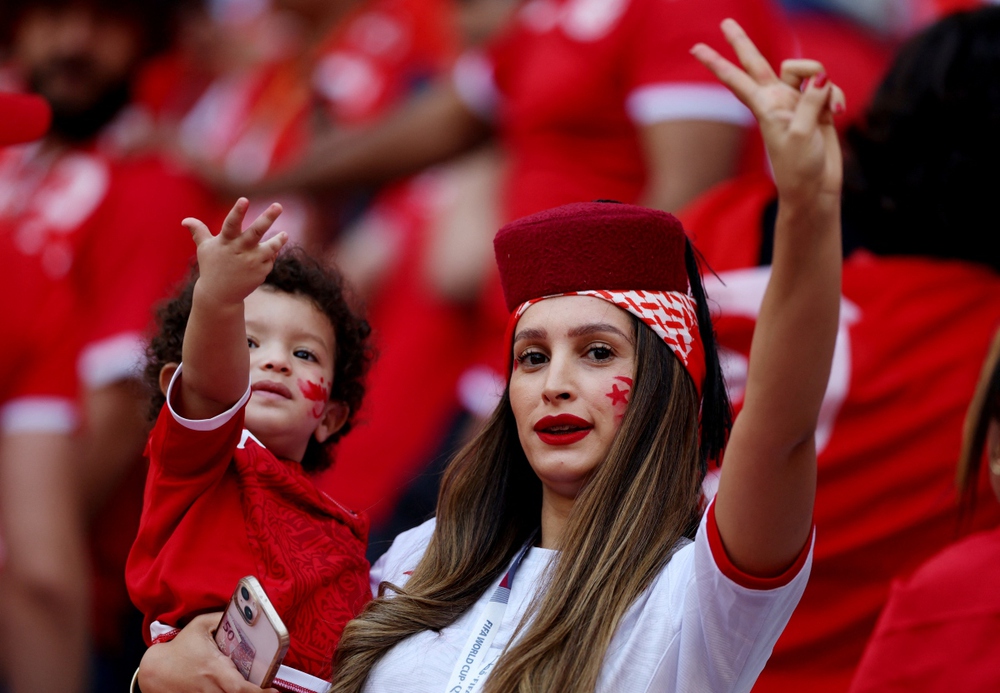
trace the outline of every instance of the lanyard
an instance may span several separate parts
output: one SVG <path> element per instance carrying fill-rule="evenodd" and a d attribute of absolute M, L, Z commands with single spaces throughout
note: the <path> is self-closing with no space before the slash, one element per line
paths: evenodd
<path fill-rule="evenodd" d="M 491 596 L 485 608 L 478 626 L 470 634 L 447 684 L 446 693 L 473 693 L 485 679 L 498 657 L 487 663 L 484 661 L 502 621 L 507 605 L 514 576 L 523 558 L 534 542 L 534 533 L 515 556 L 509 569 Z"/>

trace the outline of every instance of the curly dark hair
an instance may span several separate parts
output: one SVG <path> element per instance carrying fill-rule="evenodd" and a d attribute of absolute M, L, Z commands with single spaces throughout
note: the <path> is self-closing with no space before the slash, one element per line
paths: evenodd
<path fill-rule="evenodd" d="M 287 247 L 278 256 L 263 285 L 280 292 L 307 297 L 330 321 L 334 328 L 336 344 L 333 379 L 330 400 L 348 404 L 349 414 L 345 424 L 322 444 L 311 437 L 301 464 L 307 472 L 316 473 L 328 468 L 333 462 L 333 445 L 351 430 L 365 393 L 364 378 L 374 358 L 374 351 L 369 341 L 371 329 L 367 321 L 350 307 L 344 281 L 336 271 L 323 265 L 298 247 Z M 181 361 L 183 339 L 191 309 L 194 285 L 198 275 L 196 266 L 184 285 L 174 297 L 160 306 L 156 314 L 157 332 L 147 347 L 146 383 L 151 389 L 151 418 L 155 418 L 166 401 L 159 388 L 159 376 L 164 365 Z"/>
<path fill-rule="evenodd" d="M 996 227 L 996 200 L 1000 180 L 1000 7 L 990 7 L 948 16 L 905 42 L 860 124 L 848 131 L 844 194 L 845 220 L 856 226 L 861 245 L 878 254 L 918 255 L 976 261 L 1000 271 L 1000 235 Z"/>

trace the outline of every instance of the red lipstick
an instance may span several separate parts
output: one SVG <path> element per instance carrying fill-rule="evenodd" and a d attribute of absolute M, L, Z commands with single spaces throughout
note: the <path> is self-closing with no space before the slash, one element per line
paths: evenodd
<path fill-rule="evenodd" d="M 585 420 L 569 414 L 561 414 L 554 416 L 546 416 L 538 421 L 533 428 L 541 441 L 550 445 L 568 445 L 579 441 L 586 437 L 593 429 L 593 425 Z"/>

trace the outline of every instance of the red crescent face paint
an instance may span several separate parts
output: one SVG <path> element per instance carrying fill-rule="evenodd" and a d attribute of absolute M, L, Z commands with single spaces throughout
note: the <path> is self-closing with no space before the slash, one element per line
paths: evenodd
<path fill-rule="evenodd" d="M 324 379 L 321 379 L 320 383 L 299 379 L 297 382 L 300 391 L 305 398 L 315 403 L 312 410 L 313 417 L 319 419 L 323 414 L 326 402 L 329 396 L 329 389 L 326 385 Z"/>

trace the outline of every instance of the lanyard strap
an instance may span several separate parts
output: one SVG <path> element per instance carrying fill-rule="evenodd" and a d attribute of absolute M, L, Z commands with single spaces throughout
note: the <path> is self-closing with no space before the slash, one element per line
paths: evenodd
<path fill-rule="evenodd" d="M 534 542 L 534 533 L 515 556 L 507 572 L 491 596 L 476 627 L 469 635 L 447 684 L 446 693 L 473 693 L 485 679 L 498 657 L 487 663 L 485 659 L 503 619 L 509 599 L 511 587 L 517 570 L 522 560 Z"/>

